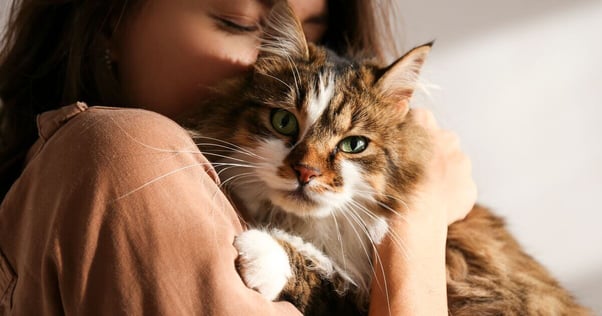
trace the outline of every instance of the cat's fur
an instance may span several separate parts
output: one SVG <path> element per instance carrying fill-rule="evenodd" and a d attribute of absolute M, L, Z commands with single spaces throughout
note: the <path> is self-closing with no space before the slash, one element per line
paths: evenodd
<path fill-rule="evenodd" d="M 415 88 L 419 70 L 431 46 L 419 46 L 388 67 L 382 68 L 372 63 L 346 60 L 323 48 L 306 43 L 299 24 L 284 1 L 276 4 L 266 23 L 263 47 L 256 65 L 246 76 L 231 81 L 217 89 L 216 96 L 200 107 L 200 112 L 184 123 L 198 141 L 200 147 L 218 170 L 224 186 L 238 205 L 244 206 L 243 215 L 253 228 L 238 237 L 234 243 L 240 253 L 237 263 L 244 282 L 270 299 L 288 299 L 307 315 L 352 315 L 366 313 L 372 274 L 380 268 L 372 266 L 373 247 L 387 232 L 387 217 L 403 215 L 414 184 L 420 181 L 429 152 L 428 139 L 422 129 L 412 123 L 408 102 Z M 447 247 L 448 301 L 450 315 L 579 315 L 588 314 L 540 265 L 524 252 L 504 227 L 503 221 L 484 208 L 476 206 L 464 221 L 452 225 L 449 229 Z M 284 134 L 276 128 L 287 126 L 294 118 L 298 124 L 298 131 Z M 364 139 L 368 145 L 359 153 L 348 153 L 349 146 L 360 146 Z M 351 136 L 362 136 L 366 139 L 355 138 L 346 148 L 343 140 Z"/>

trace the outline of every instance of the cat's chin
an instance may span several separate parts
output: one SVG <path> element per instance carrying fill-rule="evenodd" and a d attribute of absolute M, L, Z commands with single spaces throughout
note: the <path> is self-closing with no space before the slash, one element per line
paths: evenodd
<path fill-rule="evenodd" d="M 330 205 L 318 202 L 302 191 L 296 190 L 294 191 L 278 191 L 270 198 L 272 204 L 284 212 L 293 214 L 302 217 L 315 217 L 320 218 L 325 217 L 331 214 L 333 209 Z"/>

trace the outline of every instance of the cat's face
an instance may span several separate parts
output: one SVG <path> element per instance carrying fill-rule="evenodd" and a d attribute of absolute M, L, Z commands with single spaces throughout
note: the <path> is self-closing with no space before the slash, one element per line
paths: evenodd
<path fill-rule="evenodd" d="M 374 190 L 382 191 L 385 181 L 382 169 L 386 167 L 386 158 L 382 145 L 387 142 L 386 128 L 396 129 L 396 123 L 384 108 L 379 110 L 377 96 L 369 91 L 370 71 L 367 78 L 358 72 L 358 65 L 328 62 L 326 51 L 312 49 L 312 54 L 318 54 L 310 63 L 298 64 L 293 76 L 288 65 L 279 70 L 275 67 L 255 77 L 257 89 L 254 97 L 257 107 L 247 113 L 253 118 L 243 130 L 248 133 L 241 144 L 266 160 L 262 167 L 253 171 L 261 182 L 265 199 L 285 211 L 303 215 L 324 216 L 362 196 L 369 197 Z M 265 100 L 264 95 L 272 96 Z M 273 78 L 281 78 L 282 82 Z"/>
<path fill-rule="evenodd" d="M 357 63 L 341 58 L 322 48 L 307 44 L 299 30 L 279 26 L 276 38 L 286 38 L 289 42 L 282 46 L 282 40 L 264 50 L 251 74 L 244 80 L 239 81 L 228 91 L 243 90 L 238 95 L 226 96 L 213 110 L 203 114 L 214 122 L 224 121 L 229 123 L 212 129 L 206 127 L 201 133 L 227 142 L 229 149 L 217 155 L 215 146 L 201 147 L 218 168 L 223 182 L 231 185 L 232 193 L 254 211 L 274 206 L 281 210 L 303 216 L 323 217 L 343 209 L 355 208 L 367 201 L 386 202 L 391 184 L 401 187 L 418 172 L 408 143 L 412 133 L 404 130 L 407 123 L 408 100 L 412 93 L 417 72 L 428 50 L 426 46 L 416 49 L 389 67 L 383 69 L 369 63 Z"/>

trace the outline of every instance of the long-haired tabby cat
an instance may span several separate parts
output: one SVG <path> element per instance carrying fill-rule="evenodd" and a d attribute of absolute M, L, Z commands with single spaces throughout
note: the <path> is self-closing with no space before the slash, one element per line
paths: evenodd
<path fill-rule="evenodd" d="M 412 123 L 408 102 L 415 88 L 419 70 L 430 49 L 430 44 L 416 48 L 387 67 L 345 59 L 324 48 L 307 43 L 291 10 L 284 1 L 276 4 L 265 24 L 262 49 L 254 68 L 242 78 L 235 79 L 218 88 L 216 96 L 200 107 L 200 111 L 183 124 L 190 129 L 204 154 L 212 161 L 231 197 L 244 208 L 243 215 L 253 228 L 237 237 L 235 244 L 240 253 L 237 263 L 240 274 L 247 285 L 272 300 L 289 300 L 307 315 L 353 315 L 366 313 L 373 272 L 372 259 L 374 247 L 388 231 L 387 217 L 404 215 L 405 203 L 414 184 L 420 180 L 428 153 L 428 139 L 420 128 Z M 579 315 L 588 314 L 540 265 L 524 252 L 505 229 L 502 220 L 477 205 L 465 220 L 449 227 L 447 247 L 448 303 L 450 315 Z"/>

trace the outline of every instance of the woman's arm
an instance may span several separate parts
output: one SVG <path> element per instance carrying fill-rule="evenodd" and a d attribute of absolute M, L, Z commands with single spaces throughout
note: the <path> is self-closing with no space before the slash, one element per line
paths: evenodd
<path fill-rule="evenodd" d="M 147 315 L 301 315 L 291 304 L 285 302 L 273 303 L 244 285 L 235 268 L 236 250 L 233 245 L 234 236 L 243 231 L 238 217 L 214 180 L 215 174 L 185 131 L 167 118 L 147 111 L 127 109 L 90 108 L 72 118 L 57 129 L 41 123 L 41 132 L 45 141 L 30 161 L 21 177 L 15 184 L 0 209 L 0 249 L 10 260 L 19 281 L 14 290 L 12 309 L 13 314 Z M 64 120 L 52 118 L 50 123 Z"/>
<path fill-rule="evenodd" d="M 477 192 L 471 173 L 471 164 L 469 158 L 461 151 L 457 137 L 453 133 L 440 129 L 431 113 L 423 109 L 414 109 L 414 119 L 431 134 L 433 155 L 426 169 L 426 177 L 419 185 L 409 210 L 403 219 L 399 217 L 392 219 L 390 223 L 393 234 L 389 234 L 377 248 L 378 255 L 375 261 L 376 273 L 372 288 L 370 315 L 448 315 L 447 308 L 445 249 L 448 225 L 465 217 L 475 203 Z"/>

